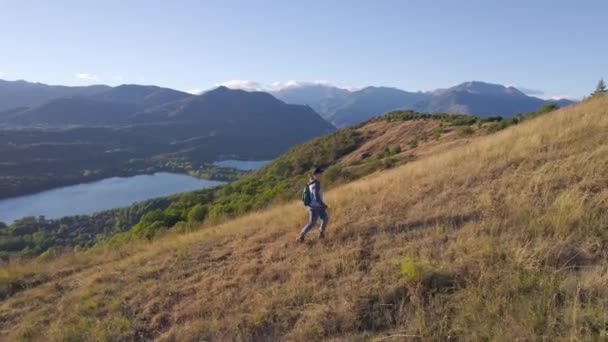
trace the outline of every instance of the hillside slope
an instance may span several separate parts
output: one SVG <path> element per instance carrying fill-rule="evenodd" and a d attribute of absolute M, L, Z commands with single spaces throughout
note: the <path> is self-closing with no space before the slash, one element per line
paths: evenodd
<path fill-rule="evenodd" d="M 306 217 L 299 202 L 256 213 L 194 233 L 166 237 L 158 241 L 59 257 L 55 260 L 6 265 L 1 269 L 4 299 L 0 307 L 0 332 L 7 341 L 22 338 L 38 340 L 136 339 L 181 340 L 367 340 L 375 337 L 393 341 L 407 338 L 479 340 L 598 339 L 607 337 L 608 275 L 608 97 L 603 96 L 553 112 L 473 142 L 337 188 L 327 194 L 331 218 L 328 240 L 319 243 L 312 235 L 302 246 L 292 241 Z"/>
<path fill-rule="evenodd" d="M 116 102 L 110 102 L 84 97 L 63 97 L 61 98 L 53 99 L 40 105 L 25 109 L 14 114 L 5 121 L 9 123 L 28 126 L 42 126 L 61 127 L 73 125 L 81 126 L 110 124 L 126 120 L 127 116 L 136 111 L 137 107 L 133 104 Z"/>

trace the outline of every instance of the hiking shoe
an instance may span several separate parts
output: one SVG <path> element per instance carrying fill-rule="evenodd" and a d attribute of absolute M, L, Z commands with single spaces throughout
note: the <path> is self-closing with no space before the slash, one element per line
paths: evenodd
<path fill-rule="evenodd" d="M 299 235 L 296 240 L 296 241 L 300 243 L 304 242 L 304 237 L 303 235 Z"/>
<path fill-rule="evenodd" d="M 325 232 L 321 231 L 320 233 L 319 231 L 319 239 L 324 239 L 325 235 Z"/>

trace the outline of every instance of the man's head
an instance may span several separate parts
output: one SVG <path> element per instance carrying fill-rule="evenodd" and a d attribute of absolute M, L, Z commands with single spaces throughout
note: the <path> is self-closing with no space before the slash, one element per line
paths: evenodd
<path fill-rule="evenodd" d="M 319 180 L 322 178 L 323 171 L 325 171 L 320 167 L 318 167 L 313 171 L 312 176 L 314 179 Z"/>

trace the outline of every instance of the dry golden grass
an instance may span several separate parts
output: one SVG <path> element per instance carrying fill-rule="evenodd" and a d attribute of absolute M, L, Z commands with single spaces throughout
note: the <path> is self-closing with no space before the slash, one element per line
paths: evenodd
<path fill-rule="evenodd" d="M 400 146 L 403 152 L 395 158 L 401 159 L 404 158 L 409 159 L 431 155 L 455 146 L 463 145 L 470 141 L 470 137 L 465 137 L 458 134 L 458 127 L 450 126 L 441 122 L 440 120 L 422 120 L 394 121 L 390 122 L 383 120 L 369 123 L 357 129 L 357 131 L 366 137 L 366 142 L 356 150 L 348 154 L 338 162 L 344 166 L 363 160 L 365 155 L 374 156 L 382 152 L 386 147 Z M 408 142 L 414 138 L 419 138 L 419 145 L 415 148 L 408 146 Z M 476 135 L 485 134 L 486 129 L 476 131 Z M 434 137 L 435 132 L 440 129 L 442 133 Z"/>
<path fill-rule="evenodd" d="M 170 235 L 149 244 L 141 242 L 120 250 L 98 250 L 61 257 L 56 260 L 9 265 L 1 270 L 2 284 L 23 284 L 0 304 L 0 333 L 4 340 L 86 341 L 103 340 L 217 341 L 322 340 L 349 341 L 384 340 L 596 340 L 608 337 L 608 99 L 605 95 L 485 137 L 474 138 L 471 142 L 335 189 L 327 194 L 331 218 L 327 240 L 320 242 L 312 233 L 304 244 L 295 244 L 295 236 L 305 220 L 305 212 L 298 203 L 277 207 L 190 234 Z"/>

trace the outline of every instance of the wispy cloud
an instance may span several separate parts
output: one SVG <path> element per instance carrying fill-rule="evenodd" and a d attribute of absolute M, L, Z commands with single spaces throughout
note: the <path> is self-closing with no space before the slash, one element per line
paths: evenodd
<path fill-rule="evenodd" d="M 566 99 L 575 101 L 579 101 L 583 99 L 582 98 L 581 96 L 577 96 L 570 94 L 556 94 L 558 95 L 553 95 L 546 97 L 545 98 L 545 99 L 550 100 L 555 100 Z"/>
<path fill-rule="evenodd" d="M 529 96 L 534 96 L 546 100 L 554 100 L 567 99 L 575 101 L 578 101 L 582 99 L 580 96 L 569 94 L 565 92 L 549 92 L 538 89 L 525 87 L 523 86 L 519 86 L 512 84 L 507 84 L 506 87 L 512 87 L 516 88 L 525 94 Z"/>
<path fill-rule="evenodd" d="M 321 80 L 315 81 L 299 81 L 295 80 L 281 81 L 275 81 L 268 84 L 263 84 L 256 81 L 248 80 L 230 80 L 225 82 L 217 84 L 217 86 L 224 86 L 233 89 L 240 89 L 248 91 L 278 91 L 286 89 L 304 87 L 304 86 L 319 85 L 333 86 L 330 82 Z"/>
<path fill-rule="evenodd" d="M 267 91 L 266 87 L 258 82 L 249 80 L 230 80 L 216 85 L 220 86 L 224 86 L 228 88 L 235 89 L 240 89 L 248 91 Z"/>
<path fill-rule="evenodd" d="M 92 81 L 97 81 L 98 79 L 97 75 L 88 73 L 78 73 L 80 74 L 75 74 L 74 77 L 79 78 L 77 79 Z"/>
<path fill-rule="evenodd" d="M 117 74 L 112 77 L 112 79 L 119 82 L 123 82 L 124 80 L 124 79 L 123 75 Z"/>
<path fill-rule="evenodd" d="M 271 90 L 277 91 L 285 89 L 294 88 L 298 88 L 308 86 L 319 85 L 330 86 L 334 85 L 329 82 L 324 80 L 310 81 L 305 81 L 289 80 L 287 81 L 276 81 L 271 83 L 270 86 Z"/>
<path fill-rule="evenodd" d="M 545 93 L 543 90 L 530 88 L 519 86 L 513 86 L 522 92 L 528 95 L 533 96 L 541 96 L 545 94 Z"/>
<path fill-rule="evenodd" d="M 203 91 L 204 93 L 204 90 L 199 88 L 195 88 L 197 89 L 186 90 L 186 92 L 194 95 L 200 95 Z"/>
<path fill-rule="evenodd" d="M 3 71 L 0 71 L 0 77 L 3 77 L 5 74 Z"/>

